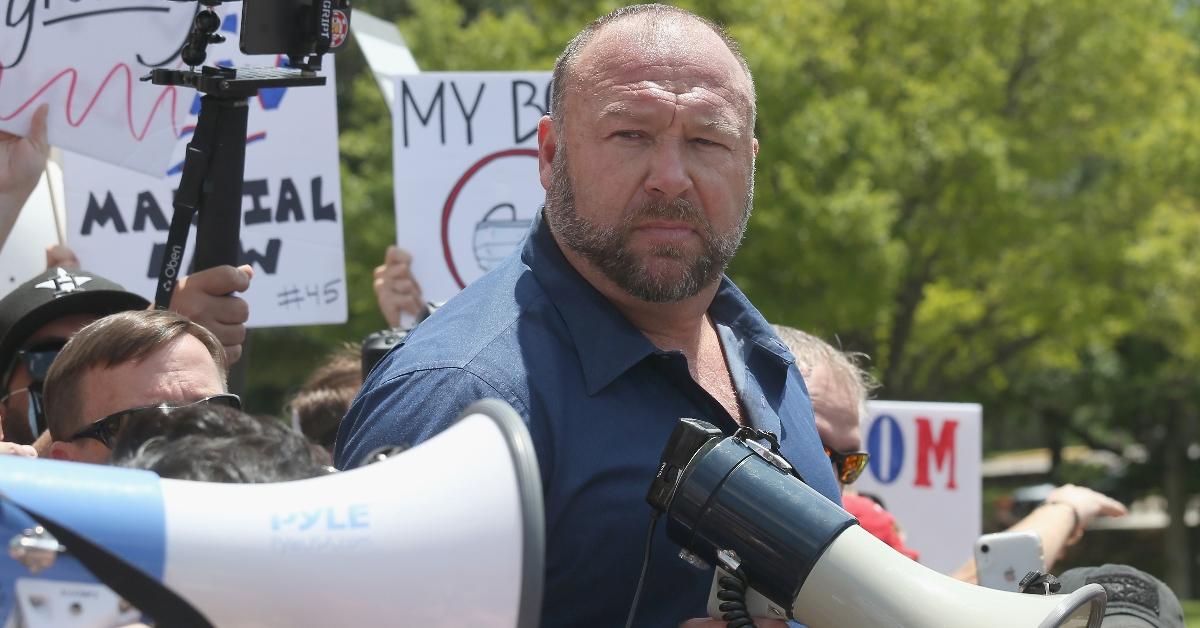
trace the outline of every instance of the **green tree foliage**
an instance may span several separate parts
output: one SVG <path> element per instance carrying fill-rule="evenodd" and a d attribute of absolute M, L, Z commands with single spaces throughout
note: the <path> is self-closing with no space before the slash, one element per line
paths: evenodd
<path fill-rule="evenodd" d="M 1041 361 L 1067 361 L 1081 342 L 1112 332 L 1102 319 L 1128 319 L 1128 297 L 1120 288 L 1129 271 L 1119 251 L 1167 190 L 1145 161 L 1158 147 L 1160 126 L 1188 111 L 1172 111 L 1179 76 L 1188 72 L 1193 46 L 1172 29 L 1170 8 L 1162 2 L 864 2 L 787 4 L 740 33 L 759 74 L 763 149 L 753 234 L 734 270 L 770 317 L 841 336 L 876 357 L 887 395 L 946 398 L 1005 392 L 1010 382 L 1003 366 L 1036 352 Z"/>

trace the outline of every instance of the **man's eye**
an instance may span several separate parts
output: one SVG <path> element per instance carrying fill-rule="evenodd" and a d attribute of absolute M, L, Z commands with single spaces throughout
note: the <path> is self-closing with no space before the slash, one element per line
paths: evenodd
<path fill-rule="evenodd" d="M 693 142 L 703 146 L 721 146 L 721 143 L 705 138 L 694 138 Z"/>
<path fill-rule="evenodd" d="M 619 131 L 614 134 L 616 136 L 625 139 L 640 139 L 645 136 L 642 132 L 633 130 L 625 130 L 623 131 Z"/>

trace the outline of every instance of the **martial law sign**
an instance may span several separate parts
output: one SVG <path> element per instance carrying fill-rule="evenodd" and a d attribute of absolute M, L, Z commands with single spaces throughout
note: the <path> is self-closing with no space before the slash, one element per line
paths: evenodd
<path fill-rule="evenodd" d="M 491 269 L 520 246 L 544 198 L 537 167 L 537 123 L 549 108 L 550 72 L 430 73 L 396 77 L 393 112 L 397 244 L 414 254 L 413 271 L 427 300 L 444 301 Z"/>
<path fill-rule="evenodd" d="M 195 12 L 195 3 L 167 2 L 160 0 L 105 0 L 101 2 L 80 2 L 76 0 L 0 0 L 0 10 L 6 18 L 0 22 L 0 130 L 26 136 L 33 113 L 41 104 L 49 104 L 48 137 L 51 144 L 148 173 L 159 174 L 168 162 L 180 127 L 185 123 L 190 95 L 181 88 L 140 83 L 138 79 L 155 67 L 179 67 L 178 53 Z"/>
<path fill-rule="evenodd" d="M 326 86 L 264 89 L 250 101 L 242 202 L 241 263 L 252 265 L 254 274 L 250 289 L 243 295 L 250 305 L 249 326 L 258 327 L 346 322 L 347 308 L 333 63 L 325 58 Z M 152 300 L 171 219 L 173 194 L 179 184 L 186 144 L 192 138 L 200 97 L 188 89 L 190 111 L 168 167 L 157 177 L 146 176 L 68 152 L 64 163 L 69 245 L 77 252 L 83 266 Z M 239 3 L 219 6 L 226 43 L 209 46 L 207 63 L 240 67 L 285 65 L 286 57 L 243 55 L 238 48 Z M 194 227 L 186 247 L 183 268 L 189 268 L 196 248 Z"/>

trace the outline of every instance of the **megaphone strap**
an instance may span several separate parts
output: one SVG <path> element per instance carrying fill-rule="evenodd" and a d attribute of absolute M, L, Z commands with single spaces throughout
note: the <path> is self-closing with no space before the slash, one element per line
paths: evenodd
<path fill-rule="evenodd" d="M 0 504 L 8 506 L 28 515 L 54 536 L 60 544 L 101 582 L 142 612 L 155 620 L 157 626 L 178 626 L 186 628 L 212 628 L 212 624 L 196 609 L 180 596 L 121 557 L 99 546 L 51 518 L 15 502 L 0 492 Z"/>

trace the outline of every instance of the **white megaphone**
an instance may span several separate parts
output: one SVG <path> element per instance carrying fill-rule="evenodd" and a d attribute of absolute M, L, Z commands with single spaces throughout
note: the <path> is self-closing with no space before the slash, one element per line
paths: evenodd
<path fill-rule="evenodd" d="M 530 438 L 520 418 L 505 403 L 489 399 L 470 406 L 452 427 L 417 447 L 379 463 L 318 478 L 284 483 L 235 485 L 160 479 L 150 472 L 0 455 L 0 532 L 10 556 L 0 556 L 0 620 L 5 628 L 24 626 L 112 626 L 148 614 L 162 625 L 268 626 L 409 625 L 419 626 L 536 627 L 541 611 L 544 553 L 543 503 L 540 476 Z M 153 616 L 158 609 L 171 618 Z"/>
<path fill-rule="evenodd" d="M 706 562 L 718 566 L 714 587 L 726 608 L 718 610 L 710 600 L 710 614 L 721 619 L 726 612 L 762 615 L 799 620 L 813 628 L 830 628 L 846 626 L 1025 628 L 1099 628 L 1107 598 L 1101 585 L 1087 585 L 1068 595 L 1033 595 L 1003 592 L 956 581 L 908 559 L 862 529 L 853 517 L 802 482 L 768 437 L 770 448 L 756 441 L 768 435 L 744 427 L 730 438 L 709 423 L 681 418 L 671 437 L 646 500 L 658 511 L 667 514 L 667 536 L 684 548 L 681 556 L 694 563 Z"/>

